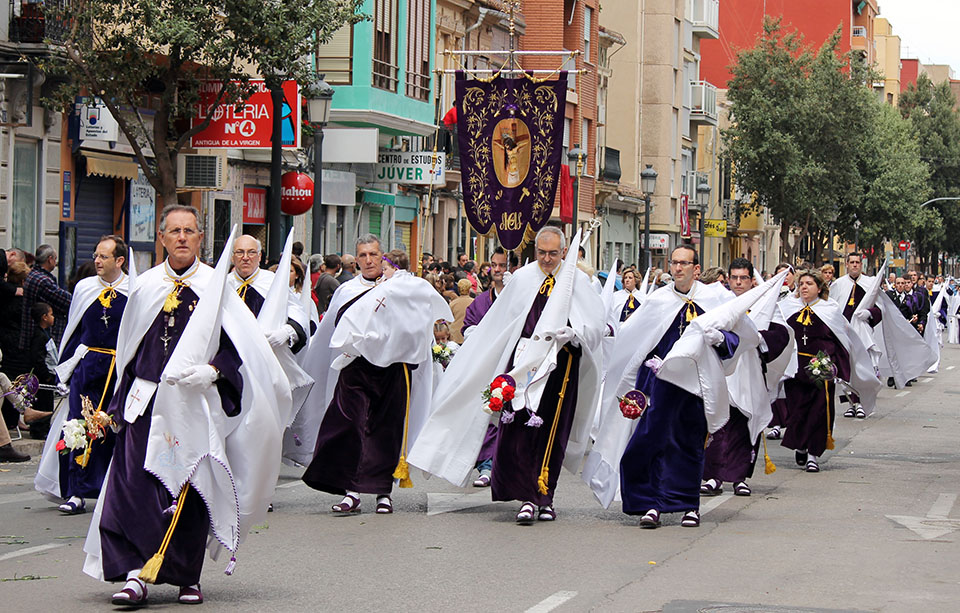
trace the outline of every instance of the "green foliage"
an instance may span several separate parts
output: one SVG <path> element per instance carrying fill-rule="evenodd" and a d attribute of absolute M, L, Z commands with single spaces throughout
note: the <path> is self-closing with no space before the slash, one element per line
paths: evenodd
<path fill-rule="evenodd" d="M 754 48 L 739 52 L 728 91 L 733 125 L 724 131 L 726 154 L 733 160 L 734 178 L 741 192 L 757 196 L 745 209 L 766 207 L 781 224 L 781 240 L 784 258 L 793 259 L 803 238 L 811 236 L 825 248 L 831 225 L 840 237 L 852 241 L 857 233 L 853 222 L 860 221 L 860 245 L 880 247 L 885 238 L 899 238 L 922 223 L 937 223 L 917 208 L 928 193 L 929 170 L 920 158 L 920 148 L 910 128 L 897 112 L 879 101 L 866 85 L 876 76 L 852 55 L 839 55 L 840 28 L 815 52 L 805 47 L 797 32 L 782 33 L 779 20 L 766 20 L 762 37 Z"/>
<path fill-rule="evenodd" d="M 262 75 L 269 80 L 295 79 L 304 84 L 314 79 L 308 59 L 317 41 L 327 41 L 343 24 L 357 22 L 363 0 L 136 0 L 80 0 L 68 3 L 59 16 L 53 6 L 47 10 L 72 24 L 63 44 L 63 53 L 43 66 L 44 71 L 58 75 L 62 84 L 56 89 L 52 102 L 63 108 L 71 108 L 76 95 L 100 95 L 131 142 L 144 173 L 166 202 L 175 197 L 175 156 L 204 125 L 190 128 L 189 118 L 197 116 L 200 80 L 220 80 L 219 100 L 230 105 L 249 93 L 248 80 Z M 149 106 L 155 112 L 152 131 L 137 108 Z M 154 152 L 156 166 L 148 165 L 144 152 Z"/>

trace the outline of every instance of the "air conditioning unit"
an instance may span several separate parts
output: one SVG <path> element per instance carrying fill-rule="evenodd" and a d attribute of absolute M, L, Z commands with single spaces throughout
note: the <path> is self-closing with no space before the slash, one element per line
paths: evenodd
<path fill-rule="evenodd" d="M 227 159 L 225 154 L 179 154 L 177 158 L 177 188 L 185 190 L 222 190 L 225 186 L 227 174 Z"/>

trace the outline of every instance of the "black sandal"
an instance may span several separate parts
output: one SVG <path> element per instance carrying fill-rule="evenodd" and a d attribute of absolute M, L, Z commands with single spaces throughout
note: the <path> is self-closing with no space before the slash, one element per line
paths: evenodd
<path fill-rule="evenodd" d="M 681 521 L 681 527 L 700 527 L 700 513 L 696 510 L 692 510 L 685 513 Z"/>
<path fill-rule="evenodd" d="M 554 521 L 556 518 L 556 513 L 554 509 L 550 504 L 546 506 L 541 506 L 538 511 L 537 519 L 540 521 Z"/>
<path fill-rule="evenodd" d="M 654 509 L 650 509 L 647 513 L 642 516 L 640 520 L 640 528 L 653 529 L 659 527 L 660 523 L 660 514 L 658 510 Z"/>
<path fill-rule="evenodd" d="M 516 516 L 516 522 L 521 525 L 531 525 L 533 522 L 536 509 L 532 503 L 528 502 L 524 502 Z"/>
<path fill-rule="evenodd" d="M 377 503 L 375 512 L 378 514 L 393 514 L 393 507 L 391 498 L 388 496 L 378 496 L 377 499 Z"/>
<path fill-rule="evenodd" d="M 338 513 L 351 513 L 360 511 L 360 499 L 351 494 L 346 494 L 343 501 L 337 504 L 332 505 L 331 510 Z"/>
<path fill-rule="evenodd" d="M 737 496 L 750 496 L 752 493 L 752 491 L 745 481 L 740 481 L 742 482 L 737 482 L 734 486 L 734 494 Z"/>
<path fill-rule="evenodd" d="M 715 479 L 709 479 L 700 486 L 700 496 L 715 496 L 720 495 L 723 491 L 722 484 L 723 483 Z"/>

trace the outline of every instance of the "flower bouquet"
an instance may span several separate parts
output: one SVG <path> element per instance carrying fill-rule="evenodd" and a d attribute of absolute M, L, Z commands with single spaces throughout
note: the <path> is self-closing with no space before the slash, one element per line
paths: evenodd
<path fill-rule="evenodd" d="M 5 375 L 0 374 L 3 392 L 1 397 L 7 397 L 21 415 L 28 409 L 32 408 L 33 402 L 39 390 L 39 380 L 33 373 L 26 373 L 20 375 L 11 383 Z"/>
<path fill-rule="evenodd" d="M 437 344 L 432 345 L 432 357 L 433 361 L 438 363 L 445 369 L 449 364 L 452 357 L 452 352 L 448 346 Z"/>
<path fill-rule="evenodd" d="M 822 351 L 818 351 L 816 355 L 811 358 L 805 368 L 808 377 L 813 381 L 819 383 L 833 381 L 837 375 L 837 367 L 829 356 Z"/>
<path fill-rule="evenodd" d="M 484 402 L 484 410 L 489 413 L 499 412 L 503 409 L 504 403 L 511 401 L 514 397 L 516 388 L 516 382 L 509 374 L 502 374 L 495 378 L 488 388 L 482 392 L 482 398 Z"/>
<path fill-rule="evenodd" d="M 642 392 L 638 390 L 630 390 L 622 396 L 618 396 L 619 406 L 621 412 L 626 419 L 636 419 L 640 418 L 649 406 L 649 398 Z"/>
<path fill-rule="evenodd" d="M 89 397 L 83 395 L 81 399 L 82 405 L 81 418 L 64 421 L 63 430 L 63 438 L 58 441 L 56 448 L 62 455 L 74 451 L 83 450 L 83 454 L 78 456 L 74 459 L 81 467 L 85 468 L 88 462 L 93 442 L 106 436 L 106 428 L 112 426 L 113 422 L 110 416 L 98 408 L 94 408 Z"/>

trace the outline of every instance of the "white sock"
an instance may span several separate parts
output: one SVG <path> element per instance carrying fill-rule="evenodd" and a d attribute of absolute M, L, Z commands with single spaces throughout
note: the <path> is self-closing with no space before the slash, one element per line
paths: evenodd
<path fill-rule="evenodd" d="M 83 499 L 77 496 L 71 496 L 68 500 L 67 502 L 69 503 L 71 502 L 78 506 L 82 505 L 83 503 Z"/>
<path fill-rule="evenodd" d="M 819 456 L 817 456 L 810 454 L 807 459 L 815 462 L 819 462 Z"/>
<path fill-rule="evenodd" d="M 132 570 L 127 573 L 127 580 L 137 579 L 142 569 L 134 569 L 136 570 Z"/>

